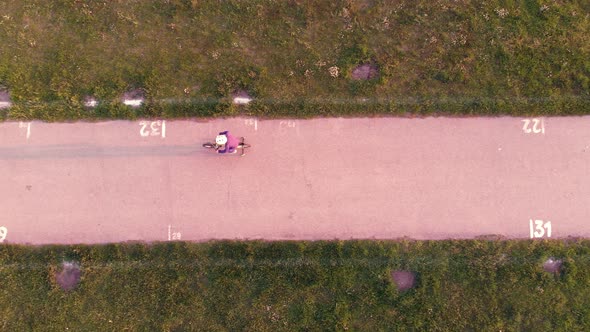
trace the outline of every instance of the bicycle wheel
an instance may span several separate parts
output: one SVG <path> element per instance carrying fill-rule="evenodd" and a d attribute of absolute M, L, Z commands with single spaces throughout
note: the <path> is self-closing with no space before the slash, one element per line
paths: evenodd
<path fill-rule="evenodd" d="M 202 146 L 206 148 L 214 148 L 215 146 L 215 144 L 211 143 L 204 143 Z"/>

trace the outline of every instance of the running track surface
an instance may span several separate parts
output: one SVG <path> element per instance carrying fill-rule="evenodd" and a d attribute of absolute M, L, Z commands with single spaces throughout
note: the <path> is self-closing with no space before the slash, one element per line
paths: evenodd
<path fill-rule="evenodd" d="M 158 122 L 120 121 L 97 123 L 0 123 L 0 223 L 5 243 L 104 243 L 108 242 L 229 239 L 306 240 L 329 239 L 394 239 L 404 237 L 419 239 L 471 238 L 494 234 L 516 239 L 535 236 L 547 237 L 550 227 L 551 237 L 590 236 L 590 183 L 587 176 L 590 169 L 590 117 L 543 118 L 529 123 L 520 118 L 385 118 L 286 120 L 260 120 L 241 118 L 205 121 L 190 120 Z M 244 155 L 218 155 L 200 146 L 223 129 L 244 137 L 253 147 Z"/>

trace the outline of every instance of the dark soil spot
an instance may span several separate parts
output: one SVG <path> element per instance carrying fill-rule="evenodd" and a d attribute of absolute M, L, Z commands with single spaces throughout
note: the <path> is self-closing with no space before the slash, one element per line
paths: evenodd
<path fill-rule="evenodd" d="M 11 102 L 10 95 L 8 89 L 2 86 L 0 86 L 0 108 L 5 108 L 10 106 Z"/>
<path fill-rule="evenodd" d="M 374 63 L 367 63 L 359 65 L 352 70 L 352 79 L 357 80 L 370 80 L 375 78 L 378 76 L 379 72 L 378 66 Z"/>
<path fill-rule="evenodd" d="M 391 275 L 399 291 L 404 291 L 410 289 L 414 287 L 416 282 L 416 278 L 415 273 L 414 273 L 410 271 L 401 270 L 397 271 L 392 271 Z"/>
<path fill-rule="evenodd" d="M 66 291 L 70 291 L 77 287 L 80 281 L 81 273 L 80 267 L 77 263 L 71 262 L 64 262 L 61 271 L 58 272 L 56 276 L 56 280 L 59 285 L 62 289 Z"/>
<path fill-rule="evenodd" d="M 552 257 L 551 257 L 544 262 L 543 267 L 544 270 L 549 273 L 553 273 L 557 274 L 561 272 L 562 264 L 562 260 L 556 259 Z"/>

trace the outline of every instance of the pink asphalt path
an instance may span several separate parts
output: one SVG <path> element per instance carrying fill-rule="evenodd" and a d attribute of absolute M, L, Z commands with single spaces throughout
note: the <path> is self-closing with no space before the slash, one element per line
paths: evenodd
<path fill-rule="evenodd" d="M 99 243 L 129 241 L 165 241 L 172 239 L 199 241 L 214 239 L 391 239 L 406 237 L 417 239 L 471 238 L 492 234 L 513 238 L 529 238 L 529 219 L 552 221 L 552 237 L 590 236 L 590 182 L 587 177 L 590 166 L 590 117 L 544 118 L 545 133 L 524 133 L 522 118 L 385 118 L 286 120 L 258 120 L 239 118 L 206 121 L 202 120 L 165 121 L 165 135 L 142 137 L 140 121 L 120 121 L 96 123 L 24 123 L 12 122 L 0 123 L 0 225 L 7 228 L 6 243 Z M 222 130 L 229 130 L 253 145 L 246 156 L 214 154 L 200 146 Z"/>

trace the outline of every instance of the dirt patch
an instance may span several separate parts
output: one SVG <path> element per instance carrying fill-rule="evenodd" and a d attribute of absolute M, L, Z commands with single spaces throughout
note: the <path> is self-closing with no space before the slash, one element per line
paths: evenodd
<path fill-rule="evenodd" d="M 137 89 L 132 89 L 124 93 L 122 97 L 122 101 L 125 105 L 137 107 L 141 105 L 144 101 L 146 97 L 146 94 L 144 90 L 139 88 L 135 88 Z"/>
<path fill-rule="evenodd" d="M 199 84 L 194 84 L 196 85 L 188 86 L 182 90 L 187 95 L 195 94 L 196 93 L 200 91 L 201 87 Z"/>
<path fill-rule="evenodd" d="M 351 75 L 352 79 L 357 80 L 371 80 L 377 77 L 379 73 L 379 69 L 377 65 L 374 63 L 365 63 L 357 66 L 352 70 L 352 74 Z"/>
<path fill-rule="evenodd" d="M 391 272 L 391 276 L 397 287 L 399 291 L 403 291 L 408 290 L 414 287 L 416 283 L 416 277 L 415 273 L 410 271 L 404 270 L 400 270 Z"/>
<path fill-rule="evenodd" d="M 9 107 L 11 105 L 11 101 L 10 96 L 8 89 L 2 86 L 0 86 L 0 109 Z"/>
<path fill-rule="evenodd" d="M 79 264 L 72 262 L 64 262 L 60 271 L 56 275 L 56 281 L 59 286 L 65 291 L 70 291 L 76 288 L 80 281 L 81 275 L 81 270 Z"/>
<path fill-rule="evenodd" d="M 559 274 L 561 271 L 563 263 L 562 260 L 553 258 L 552 256 L 543 263 L 543 270 L 549 273 Z"/>

